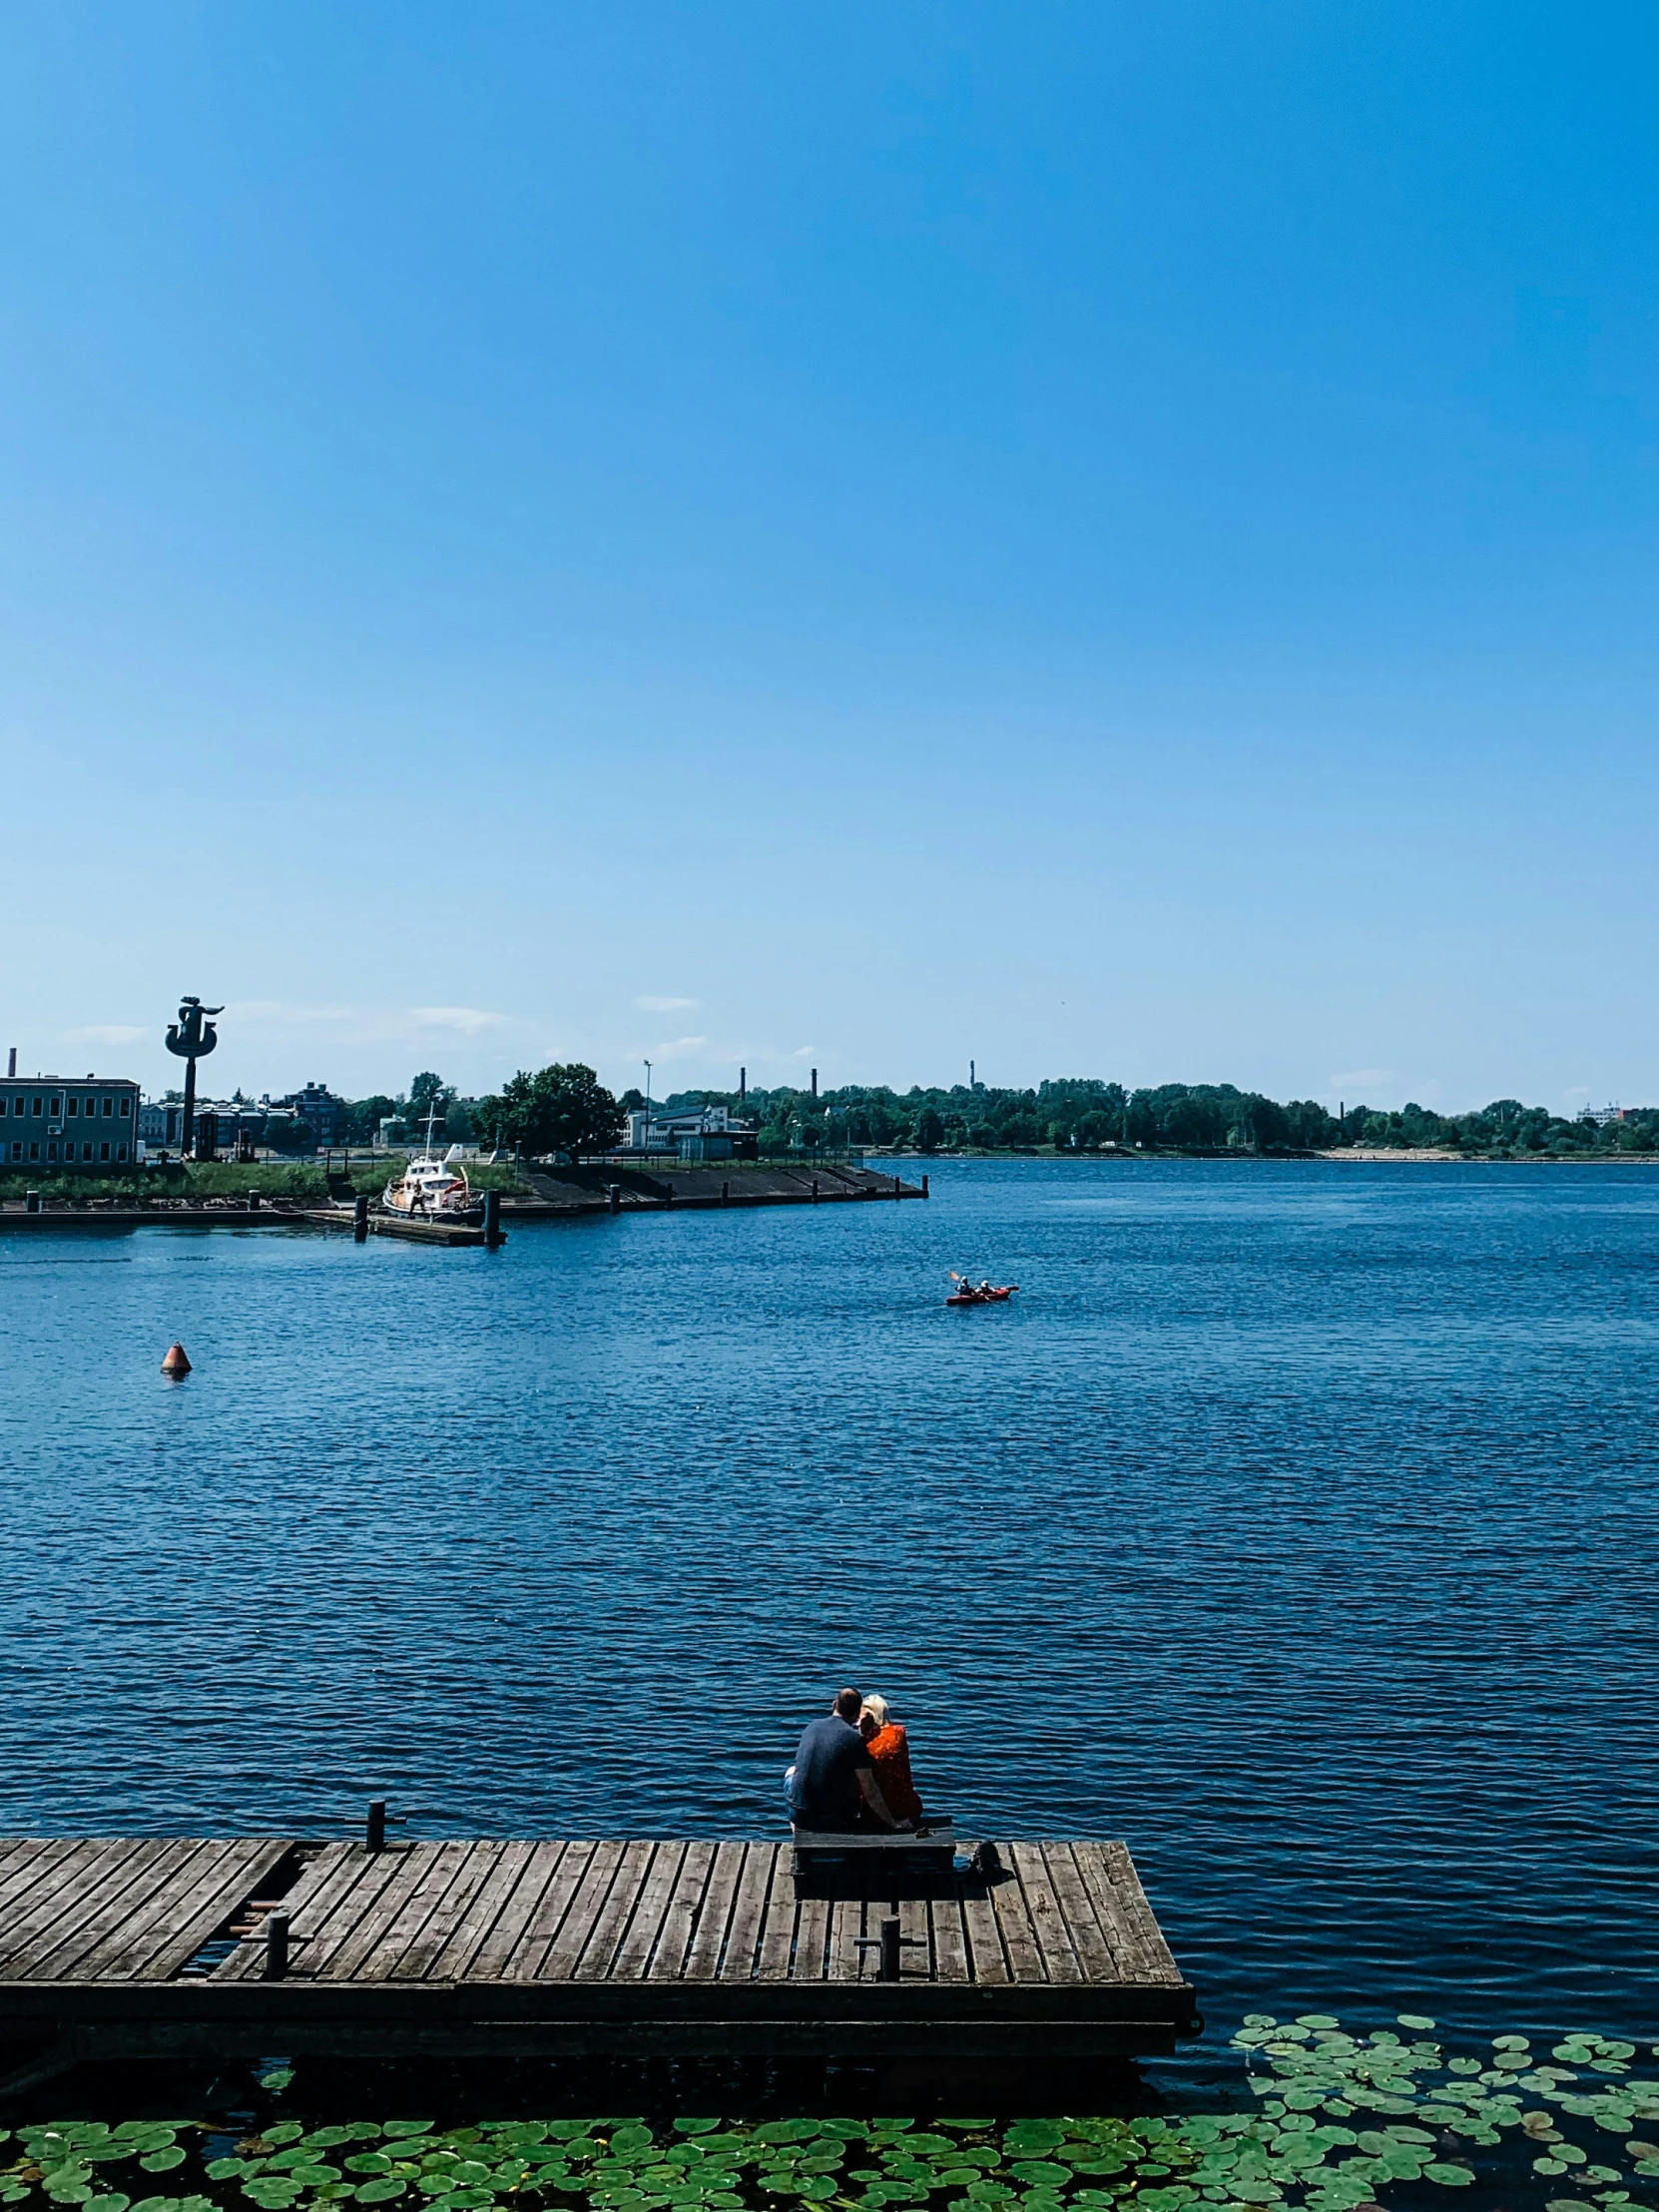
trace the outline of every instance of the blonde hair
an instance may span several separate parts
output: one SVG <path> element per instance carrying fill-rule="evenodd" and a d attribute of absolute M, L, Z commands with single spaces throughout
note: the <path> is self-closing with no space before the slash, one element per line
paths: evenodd
<path fill-rule="evenodd" d="M 887 1700 L 874 1692 L 865 1695 L 862 1701 L 862 1714 L 868 1714 L 874 1721 L 878 1731 L 887 1725 L 889 1709 Z"/>

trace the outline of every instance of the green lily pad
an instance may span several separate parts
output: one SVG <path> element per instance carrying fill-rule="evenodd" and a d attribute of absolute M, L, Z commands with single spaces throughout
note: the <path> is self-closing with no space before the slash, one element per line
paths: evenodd
<path fill-rule="evenodd" d="M 157 2172 L 169 2171 L 184 2163 L 187 2155 L 184 2149 L 175 2144 L 157 2150 L 141 2157 L 139 2163 L 146 2171 Z"/>
<path fill-rule="evenodd" d="M 1423 2015 L 1403 2012 L 1396 2015 L 1398 2023 L 1414 2030 L 1429 2030 L 1435 2027 L 1436 2023 L 1433 2018 Z"/>
<path fill-rule="evenodd" d="M 1423 2168 L 1424 2177 L 1443 2186 L 1460 2187 L 1473 2185 L 1474 2176 L 1470 2168 L 1442 2161 L 1434 2161 Z"/>
<path fill-rule="evenodd" d="M 357 2201 L 365 2203 L 379 2203 L 391 2201 L 404 2193 L 408 2185 L 405 2180 L 394 2176 L 382 2176 L 365 2181 L 355 2188 L 354 2194 Z"/>

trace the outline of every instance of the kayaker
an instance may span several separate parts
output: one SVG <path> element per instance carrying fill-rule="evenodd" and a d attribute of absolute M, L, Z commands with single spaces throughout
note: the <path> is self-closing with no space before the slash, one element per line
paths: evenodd
<path fill-rule="evenodd" d="M 923 1819 L 923 1808 L 913 1783 L 905 1729 L 891 1720 L 889 1702 L 873 1692 L 865 1696 L 857 1725 L 874 1767 L 876 1781 L 888 1809 L 898 1819 L 918 1826 Z"/>
<path fill-rule="evenodd" d="M 891 1831 L 913 1827 L 912 1821 L 896 1818 L 888 1808 L 876 1779 L 874 1764 L 857 1723 L 865 1702 L 857 1690 L 844 1687 L 836 1696 L 830 1714 L 805 1729 L 787 1783 L 792 1817 L 797 1827 L 814 1832 L 852 1832 L 864 1812 L 876 1826 Z"/>

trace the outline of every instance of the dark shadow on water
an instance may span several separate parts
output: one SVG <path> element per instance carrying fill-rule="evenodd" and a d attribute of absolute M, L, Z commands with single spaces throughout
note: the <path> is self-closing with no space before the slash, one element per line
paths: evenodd
<path fill-rule="evenodd" d="M 1157 2111 L 1163 2102 L 1134 2061 L 945 2063 L 897 2060 L 869 2066 L 757 2060 L 385 2061 L 299 2059 L 279 2099 L 260 2087 L 259 2074 L 281 2061 L 276 2055 L 256 2065 L 213 2071 L 164 2062 L 85 2063 L 6 2102 L 0 2117 L 9 2125 L 60 2119 L 168 2118 L 205 2121 L 229 2134 L 243 2135 L 280 2115 L 315 2124 L 417 2117 L 447 2130 L 481 2120 L 634 2117 L 665 2126 L 680 2116 L 715 2116 L 739 2122 L 785 2117 L 979 2116 L 995 2121 L 1059 2113 L 1126 2116 Z"/>

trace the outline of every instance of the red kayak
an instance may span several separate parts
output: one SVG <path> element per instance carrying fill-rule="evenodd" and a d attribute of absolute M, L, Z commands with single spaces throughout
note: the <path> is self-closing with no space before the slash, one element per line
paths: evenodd
<path fill-rule="evenodd" d="M 1017 1285 L 989 1286 L 983 1289 L 966 1285 L 947 1297 L 945 1304 L 952 1307 L 964 1307 L 985 1305 L 1007 1301 L 1018 1287 Z"/>

